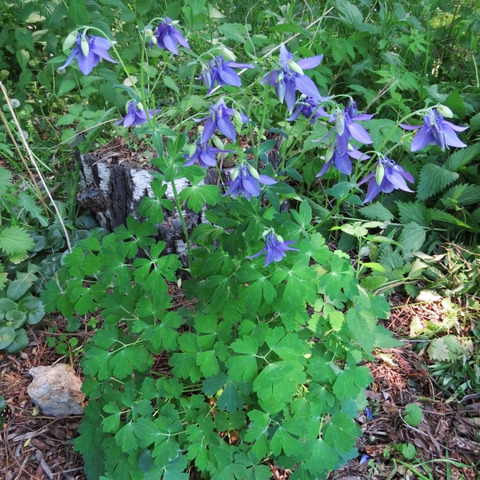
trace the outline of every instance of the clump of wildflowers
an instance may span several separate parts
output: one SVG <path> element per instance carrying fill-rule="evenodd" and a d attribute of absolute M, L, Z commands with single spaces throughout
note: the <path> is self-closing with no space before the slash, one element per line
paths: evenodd
<path fill-rule="evenodd" d="M 369 181 L 367 191 L 364 203 L 367 203 L 371 201 L 381 192 L 386 193 L 390 193 L 394 190 L 398 189 L 408 192 L 413 192 L 407 185 L 406 181 L 413 183 L 414 181 L 413 176 L 407 172 L 394 161 L 386 157 L 382 157 L 379 161 L 377 165 L 376 171 L 371 173 L 361 181 L 359 185 Z"/>
<path fill-rule="evenodd" d="M 82 73 L 86 75 L 90 74 L 94 67 L 104 59 L 112 63 L 118 63 L 107 54 L 112 45 L 110 41 L 102 37 L 96 36 L 92 36 L 88 37 L 85 33 L 78 33 L 72 44 L 76 45 L 73 49 L 64 65 L 59 68 L 63 69 L 69 65 L 76 57 L 77 59 L 79 68 Z"/>
<path fill-rule="evenodd" d="M 279 55 L 280 67 L 278 70 L 273 70 L 264 76 L 262 83 L 275 86 L 276 95 L 281 102 L 285 101 L 290 113 L 293 111 L 295 104 L 297 90 L 308 97 L 317 98 L 320 94 L 314 82 L 308 76 L 304 74 L 303 70 L 311 69 L 317 67 L 321 62 L 324 55 L 319 55 L 299 60 L 295 62 L 294 57 L 286 48 L 282 43 L 280 50 L 280 57 Z"/>
<path fill-rule="evenodd" d="M 216 165 L 216 160 L 215 155 L 219 153 L 235 153 L 231 150 L 224 150 L 211 146 L 207 143 L 203 143 L 198 141 L 196 145 L 196 149 L 194 153 L 190 155 L 185 155 L 185 158 L 188 159 L 184 166 L 191 166 L 197 162 L 199 166 L 205 168 L 212 167 Z"/>
<path fill-rule="evenodd" d="M 202 120 L 206 119 L 202 133 L 201 140 L 202 143 L 206 143 L 211 137 L 217 129 L 227 137 L 234 142 L 236 141 L 236 131 L 232 119 L 235 115 L 243 123 L 247 122 L 248 118 L 243 114 L 234 110 L 234 109 L 227 107 L 222 98 L 216 104 L 209 107 L 210 117 L 206 117 Z"/>
<path fill-rule="evenodd" d="M 122 124 L 124 127 L 137 126 L 147 123 L 148 119 L 147 114 L 144 109 L 142 104 L 140 102 L 138 103 L 132 100 L 127 105 L 127 114 L 120 120 L 116 123 L 117 125 Z M 148 117 L 152 119 L 154 115 L 151 109 L 148 112 Z M 158 109 L 156 113 L 160 112 Z"/>
<path fill-rule="evenodd" d="M 407 130 L 419 130 L 415 136 L 411 146 L 411 151 L 415 152 L 423 148 L 428 145 L 438 145 L 442 150 L 449 146 L 462 148 L 467 146 L 458 137 L 456 132 L 462 132 L 469 127 L 461 127 L 445 120 L 443 116 L 438 112 L 437 108 L 432 108 L 424 117 L 424 122 L 422 125 L 414 126 L 402 124 L 400 126 Z M 444 107 L 445 110 L 451 115 Z"/>
<path fill-rule="evenodd" d="M 268 176 L 259 174 L 253 166 L 244 163 L 237 167 L 232 174 L 232 180 L 225 194 L 226 195 L 230 195 L 236 198 L 240 196 L 243 196 L 249 200 L 254 195 L 256 197 L 260 195 L 261 189 L 260 184 L 265 185 L 272 185 L 278 182 Z"/>
<path fill-rule="evenodd" d="M 203 70 L 200 77 L 205 85 L 208 89 L 207 96 L 212 92 L 216 84 L 223 86 L 227 85 L 236 86 L 241 86 L 241 80 L 238 74 L 233 68 L 244 68 L 249 69 L 254 68 L 254 65 L 242 63 L 238 63 L 233 61 L 227 61 L 221 56 L 216 56 L 213 60 L 209 62 L 209 68 Z"/>
<path fill-rule="evenodd" d="M 159 24 L 157 28 L 154 33 L 154 36 L 156 40 L 156 45 L 161 49 L 165 49 L 169 51 L 174 54 L 178 54 L 178 44 L 179 44 L 186 48 L 191 49 L 187 41 L 177 28 L 174 27 L 174 23 L 171 18 L 166 17 L 161 19 Z"/>
<path fill-rule="evenodd" d="M 284 241 L 282 237 L 273 233 L 268 233 L 265 238 L 265 247 L 261 250 L 252 256 L 248 257 L 250 259 L 255 258 L 265 253 L 265 266 L 266 266 L 275 261 L 276 262 L 281 261 L 286 255 L 286 251 L 300 251 L 296 248 L 292 248 L 288 246 L 296 241 Z"/>

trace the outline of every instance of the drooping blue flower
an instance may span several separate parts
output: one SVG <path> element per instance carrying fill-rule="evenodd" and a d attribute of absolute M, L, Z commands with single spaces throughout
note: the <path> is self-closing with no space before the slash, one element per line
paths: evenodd
<path fill-rule="evenodd" d="M 234 142 L 236 141 L 236 132 L 235 127 L 231 119 L 237 114 L 239 119 L 244 123 L 248 121 L 248 118 L 243 114 L 227 107 L 222 98 L 216 104 L 209 107 L 210 116 L 197 121 L 201 121 L 207 118 L 202 132 L 201 141 L 202 143 L 206 143 L 211 137 L 217 129 L 227 137 Z"/>
<path fill-rule="evenodd" d="M 87 35 L 79 33 L 75 40 L 76 45 L 73 49 L 64 65 L 59 68 L 64 68 L 71 64 L 75 57 L 77 58 L 79 68 L 82 73 L 86 75 L 90 74 L 94 67 L 104 59 L 112 63 L 119 63 L 110 57 L 107 51 L 111 48 L 112 45 L 110 41 L 102 37 L 96 36 L 87 37 Z"/>
<path fill-rule="evenodd" d="M 369 120 L 374 116 L 367 114 L 357 114 L 357 106 L 355 101 L 348 101 L 344 110 L 332 115 L 330 120 L 335 123 L 335 128 L 337 135 L 337 148 L 339 152 L 344 153 L 347 151 L 349 142 L 352 137 L 359 142 L 363 144 L 370 144 L 374 142 L 364 127 L 355 122 Z"/>
<path fill-rule="evenodd" d="M 280 67 L 278 70 L 273 70 L 264 76 L 262 83 L 275 86 L 276 94 L 281 103 L 286 102 L 290 114 L 293 110 L 295 105 L 295 93 L 297 90 L 308 97 L 320 97 L 320 94 L 315 84 L 303 71 L 317 67 L 323 59 L 323 55 L 319 55 L 299 60 L 295 63 L 294 57 L 286 48 L 282 43 L 280 50 L 280 57 L 279 55 Z"/>
<path fill-rule="evenodd" d="M 221 56 L 216 56 L 213 60 L 209 62 L 209 68 L 202 71 L 200 79 L 201 78 L 204 84 L 208 89 L 207 96 L 211 93 L 217 83 L 222 86 L 228 85 L 235 86 L 241 86 L 241 80 L 234 68 L 244 68 L 249 69 L 254 68 L 254 65 L 242 63 L 238 63 L 233 61 L 227 61 Z"/>
<path fill-rule="evenodd" d="M 407 185 L 406 181 L 413 183 L 414 181 L 413 176 L 407 172 L 394 161 L 386 157 L 384 157 L 378 161 L 376 171 L 368 175 L 358 184 L 360 185 L 369 181 L 367 191 L 364 203 L 367 203 L 371 201 L 381 192 L 386 193 L 390 193 L 394 190 L 399 189 L 408 192 L 413 192 Z"/>
<path fill-rule="evenodd" d="M 349 145 L 347 149 L 344 153 L 340 153 L 339 149 L 337 148 L 334 149 L 332 154 L 328 161 L 326 161 L 319 172 L 315 177 L 322 177 L 329 169 L 333 164 L 337 170 L 344 174 L 349 175 L 352 173 L 353 167 L 350 158 L 358 160 L 365 160 L 371 157 L 370 156 L 359 151 L 356 147 Z"/>
<path fill-rule="evenodd" d="M 455 132 L 462 132 L 469 127 L 461 127 L 445 120 L 443 116 L 439 113 L 436 108 L 432 108 L 424 118 L 424 122 L 422 125 L 414 126 L 401 124 L 400 126 L 407 130 L 419 130 L 415 136 L 411 146 L 411 151 L 415 152 L 423 148 L 428 145 L 437 145 L 443 150 L 446 146 L 459 147 L 459 148 L 468 146 L 460 140 Z"/>
<path fill-rule="evenodd" d="M 298 118 L 300 114 L 309 119 L 312 126 L 318 118 L 323 117 L 329 117 L 329 114 L 325 111 L 321 105 L 321 103 L 331 98 L 332 97 L 322 97 L 318 96 L 312 97 L 307 97 L 306 95 L 302 95 L 297 103 L 297 107 L 291 116 L 286 119 L 289 121 L 293 121 Z"/>
<path fill-rule="evenodd" d="M 283 259 L 286 255 L 286 251 L 299 251 L 298 249 L 289 247 L 289 246 L 296 241 L 283 241 L 282 237 L 272 233 L 266 235 L 265 240 L 265 247 L 261 250 L 252 256 L 248 257 L 250 259 L 255 258 L 265 253 L 265 267 L 274 261 L 277 262 Z"/>
<path fill-rule="evenodd" d="M 124 127 L 137 126 L 147 123 L 148 120 L 147 115 L 141 103 L 138 103 L 132 100 L 128 103 L 127 108 L 127 114 L 123 118 L 116 122 L 116 125 L 122 124 Z M 153 111 L 150 109 L 148 112 L 148 117 L 153 118 L 154 116 Z M 157 110 L 156 113 L 157 113 L 161 110 Z"/>
<path fill-rule="evenodd" d="M 191 49 L 187 41 L 177 28 L 174 27 L 174 23 L 171 18 L 165 17 L 160 22 L 157 28 L 154 33 L 156 40 L 156 44 L 159 48 L 168 50 L 174 54 L 178 54 L 178 44 L 179 44 L 186 48 Z"/>
<path fill-rule="evenodd" d="M 226 195 L 230 195 L 236 198 L 243 196 L 249 200 L 252 196 L 256 197 L 260 195 L 261 189 L 260 184 L 267 185 L 272 185 L 278 183 L 273 179 L 265 175 L 260 175 L 251 165 L 243 164 L 236 168 L 232 176 L 232 180 L 225 194 Z"/>
<path fill-rule="evenodd" d="M 224 150 L 211 146 L 207 143 L 203 143 L 198 140 L 195 152 L 191 156 L 185 155 L 184 157 L 189 160 L 183 166 L 190 166 L 197 162 L 199 166 L 205 168 L 212 167 L 216 165 L 216 160 L 215 155 L 219 153 L 235 153 L 231 150 Z"/>
<path fill-rule="evenodd" d="M 360 466 L 366 463 L 367 463 L 370 458 L 371 457 L 367 454 L 363 454 L 360 459 L 359 464 Z"/>

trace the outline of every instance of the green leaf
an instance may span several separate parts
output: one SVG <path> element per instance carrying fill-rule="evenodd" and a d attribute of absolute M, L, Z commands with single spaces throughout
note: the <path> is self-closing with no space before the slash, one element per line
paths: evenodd
<path fill-rule="evenodd" d="M 339 456 L 336 452 L 328 443 L 321 439 L 317 439 L 312 448 L 312 452 L 305 464 L 306 469 L 315 477 L 322 476 L 327 472 L 333 470 L 337 464 Z"/>
<path fill-rule="evenodd" d="M 129 422 L 122 427 L 115 435 L 115 440 L 117 445 L 121 447 L 122 451 L 125 453 L 130 453 L 137 449 L 138 445 L 137 439 L 134 434 L 134 422 Z"/>
<path fill-rule="evenodd" d="M 416 223 L 412 222 L 404 226 L 401 233 L 398 241 L 401 246 L 405 252 L 415 252 L 420 250 L 424 243 L 426 238 L 426 233 L 425 229 Z"/>
<path fill-rule="evenodd" d="M 423 167 L 420 173 L 420 179 L 417 192 L 417 200 L 423 201 L 442 191 L 447 186 L 459 178 L 459 174 L 451 171 L 445 168 L 430 162 Z"/>
<path fill-rule="evenodd" d="M 9 256 L 23 254 L 25 255 L 34 246 L 34 242 L 27 231 L 19 227 L 8 227 L 1 230 L 0 235 L 0 248 Z"/>
<path fill-rule="evenodd" d="M 0 167 L 0 188 L 2 192 L 5 192 L 7 188 L 8 187 L 12 185 L 12 173 L 8 170 L 2 167 Z"/>
<path fill-rule="evenodd" d="M 206 377 L 210 377 L 216 375 L 220 369 L 215 352 L 215 351 L 211 350 L 199 352 L 196 357 L 196 363 L 199 367 L 201 373 Z"/>
<path fill-rule="evenodd" d="M 26 348 L 28 346 L 29 340 L 28 342 L 28 337 L 26 332 L 24 329 L 20 329 L 15 332 L 15 337 L 13 341 L 6 347 L 7 352 L 11 353 L 15 353 Z"/>
<path fill-rule="evenodd" d="M 419 406 L 415 404 L 408 404 L 405 408 L 406 414 L 404 418 L 405 421 L 410 425 L 414 427 L 418 426 L 423 420 L 423 412 L 420 406 Z"/>
<path fill-rule="evenodd" d="M 187 204 L 188 208 L 192 209 L 194 212 L 199 213 L 206 204 L 213 205 L 220 201 L 222 197 L 220 190 L 216 185 L 194 185 L 194 186 L 186 188 L 180 192 L 180 198 L 183 202 L 188 200 Z"/>
<path fill-rule="evenodd" d="M 244 400 L 242 396 L 238 392 L 231 382 L 228 382 L 225 386 L 222 393 L 218 399 L 217 405 L 220 410 L 225 410 L 231 413 L 242 409 L 244 404 Z"/>
<path fill-rule="evenodd" d="M 279 411 L 290 401 L 297 390 L 298 386 L 306 381 L 306 377 L 301 364 L 297 362 L 287 361 L 278 361 L 280 362 L 271 363 L 264 368 L 253 382 L 254 391 L 256 391 L 261 405 L 263 409 L 270 413 L 275 413 Z"/>
<path fill-rule="evenodd" d="M 79 26 L 82 25 L 88 25 L 90 21 L 90 17 L 88 12 L 86 0 L 75 0 L 74 2 L 70 2 L 68 8 L 69 13 L 74 23 Z"/>
<path fill-rule="evenodd" d="M 372 377 L 368 368 L 364 366 L 342 370 L 337 374 L 337 378 L 333 386 L 333 392 L 337 398 L 341 400 L 346 399 L 355 399 L 359 394 L 363 390 L 371 383 Z"/>
<path fill-rule="evenodd" d="M 0 350 L 6 348 L 14 341 L 16 334 L 14 329 L 10 327 L 1 327 L 0 330 Z"/>
<path fill-rule="evenodd" d="M 431 214 L 429 209 L 423 203 L 417 202 L 396 202 L 399 209 L 399 215 L 401 220 L 403 224 L 414 222 L 421 226 L 425 227 L 429 227 L 431 222 Z"/>
<path fill-rule="evenodd" d="M 427 350 L 429 357 L 433 360 L 444 362 L 454 362 L 460 359 L 465 353 L 465 348 L 460 340 L 456 337 L 452 335 L 446 335 L 435 339 L 431 342 Z"/>
<path fill-rule="evenodd" d="M 459 184 L 461 185 L 456 185 L 449 190 L 441 199 L 442 204 L 449 208 L 456 209 L 460 207 L 476 204 L 480 201 L 480 186 L 471 184 Z"/>
<path fill-rule="evenodd" d="M 173 78 L 168 75 L 163 75 L 165 76 L 162 76 L 163 83 L 170 89 L 174 91 L 178 94 L 180 94 L 180 91 L 178 87 Z"/>
<path fill-rule="evenodd" d="M 366 218 L 372 220 L 376 220 L 386 222 L 393 220 L 394 216 L 390 211 L 379 202 L 374 203 L 360 209 L 359 208 L 359 212 Z"/>
<path fill-rule="evenodd" d="M 349 2 L 345 0 L 336 0 L 335 6 L 340 13 L 340 20 L 348 25 L 353 27 L 357 27 L 363 24 L 363 16 L 358 7 Z"/>
<path fill-rule="evenodd" d="M 408 460 L 412 460 L 415 459 L 416 455 L 416 451 L 415 447 L 412 443 L 408 443 L 406 444 L 401 444 L 401 452 L 404 457 Z"/>
<path fill-rule="evenodd" d="M 459 149 L 449 156 L 445 163 L 445 168 L 453 172 L 456 172 L 474 160 L 477 159 L 480 154 L 480 143 L 476 143 L 465 148 Z"/>
<path fill-rule="evenodd" d="M 246 28 L 243 24 L 235 23 L 225 23 L 218 28 L 219 32 L 223 35 L 228 39 L 233 40 L 244 43 L 247 36 Z"/>

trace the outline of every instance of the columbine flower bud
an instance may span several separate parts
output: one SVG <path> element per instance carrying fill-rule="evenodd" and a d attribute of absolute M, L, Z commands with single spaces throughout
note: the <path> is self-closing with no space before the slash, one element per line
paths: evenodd
<path fill-rule="evenodd" d="M 59 67 L 57 70 L 57 74 L 62 75 L 64 75 L 66 73 L 66 69 L 63 67 Z"/>
<path fill-rule="evenodd" d="M 301 75 L 304 75 L 304 71 L 302 69 L 297 63 L 292 60 L 288 60 L 288 67 L 293 71 Z"/>
<path fill-rule="evenodd" d="M 140 102 L 139 101 L 136 105 L 138 110 L 143 111 L 144 111 L 144 108 L 142 103 Z"/>
<path fill-rule="evenodd" d="M 235 124 L 237 127 L 242 125 L 243 123 L 242 118 L 240 114 L 237 110 L 234 110 L 233 120 Z"/>
<path fill-rule="evenodd" d="M 253 177 L 258 180 L 260 177 L 259 173 L 257 171 L 253 166 L 249 165 L 247 165 L 247 167 L 252 177 Z"/>
<path fill-rule="evenodd" d="M 81 40 L 81 49 L 86 58 L 89 54 L 89 45 L 88 40 L 84 35 Z"/>
<path fill-rule="evenodd" d="M 381 162 L 379 163 L 378 164 L 376 170 L 376 177 L 375 175 L 377 185 L 381 185 L 382 182 L 384 177 L 385 172 L 385 168 L 383 163 Z"/>
<path fill-rule="evenodd" d="M 63 43 L 63 50 L 65 54 L 75 43 L 78 34 L 76 30 L 72 32 L 66 37 L 66 38 Z"/>
<path fill-rule="evenodd" d="M 222 57 L 228 60 L 235 61 L 236 59 L 236 57 L 234 53 L 230 50 L 224 46 L 219 47 L 219 51 Z"/>
<path fill-rule="evenodd" d="M 441 104 L 436 107 L 436 108 L 439 114 L 447 118 L 451 118 L 453 117 L 453 113 L 451 109 L 448 107 L 444 105 Z"/>
<path fill-rule="evenodd" d="M 223 143 L 217 135 L 214 135 L 210 138 L 212 138 L 213 144 L 214 144 L 216 148 L 221 149 L 225 148 Z"/>
<path fill-rule="evenodd" d="M 325 161 L 328 162 L 333 157 L 334 153 L 334 148 L 332 147 L 328 147 L 325 157 Z"/>
<path fill-rule="evenodd" d="M 337 113 L 336 118 L 336 122 L 335 127 L 337 132 L 340 136 L 344 134 L 345 130 L 345 119 L 343 113 L 341 111 Z"/>
<path fill-rule="evenodd" d="M 197 148 L 196 144 L 191 144 L 189 148 L 189 152 L 188 156 L 191 157 L 195 154 Z"/>
<path fill-rule="evenodd" d="M 238 167 L 236 167 L 233 172 L 231 176 L 232 183 L 236 178 L 237 178 L 240 172 L 240 171 Z"/>

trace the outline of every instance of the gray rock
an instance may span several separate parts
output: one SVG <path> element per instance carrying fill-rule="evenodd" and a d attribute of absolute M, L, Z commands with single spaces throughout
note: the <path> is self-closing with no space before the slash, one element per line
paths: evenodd
<path fill-rule="evenodd" d="M 66 417 L 70 415 L 78 415 L 83 413 L 84 399 L 84 395 L 81 391 L 82 382 L 70 369 L 67 364 L 56 364 L 56 365 L 31 368 L 28 373 L 33 377 L 33 380 L 27 388 L 27 392 L 34 404 L 40 408 L 43 413 L 48 416 L 59 417 Z"/>

